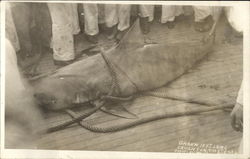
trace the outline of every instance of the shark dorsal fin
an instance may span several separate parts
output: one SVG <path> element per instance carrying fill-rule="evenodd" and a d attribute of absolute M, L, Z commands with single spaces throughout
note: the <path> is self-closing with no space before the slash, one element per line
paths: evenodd
<path fill-rule="evenodd" d="M 139 23 L 139 18 L 138 18 L 129 29 L 119 43 L 117 48 L 120 49 L 128 49 L 126 48 L 132 49 L 140 47 L 144 45 L 145 44 L 144 40 L 144 36 L 141 31 Z"/>

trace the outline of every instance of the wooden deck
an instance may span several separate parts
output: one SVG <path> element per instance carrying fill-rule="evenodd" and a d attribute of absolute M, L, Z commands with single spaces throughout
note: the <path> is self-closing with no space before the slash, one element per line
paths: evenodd
<path fill-rule="evenodd" d="M 66 150 L 86 150 L 109 151 L 130 151 L 153 152 L 175 152 L 180 141 L 191 142 L 199 144 L 210 144 L 223 146 L 231 153 L 236 153 L 242 136 L 242 134 L 233 130 L 230 124 L 230 112 L 224 111 L 215 111 L 193 116 L 186 116 L 155 121 L 114 133 L 95 133 L 87 130 L 76 124 L 64 130 L 44 135 L 39 141 L 39 149 Z M 214 52 L 210 54 L 201 62 L 186 74 L 170 84 L 156 91 L 160 92 L 164 92 L 166 96 L 189 100 L 204 101 L 217 105 L 221 105 L 226 103 L 233 104 L 236 98 L 242 78 L 242 38 L 234 38 L 234 42 L 230 44 L 222 42 L 225 25 L 225 20 L 222 20 L 217 31 L 216 42 Z M 140 118 L 146 117 L 167 112 L 181 112 L 203 106 L 201 105 L 192 104 L 181 101 L 149 96 L 142 96 L 137 98 L 131 103 L 127 104 L 125 108 L 134 113 Z M 200 40 L 203 34 L 195 32 L 192 26 L 187 26 L 185 22 L 178 22 L 175 28 L 171 30 L 155 21 L 151 27 L 151 31 L 148 36 L 150 39 L 159 43 L 177 43 L 195 40 Z M 125 123 L 135 119 L 124 119 L 109 115 L 99 111 L 86 119 L 87 122 L 94 125 L 103 127 Z M 49 113 L 46 122 L 47 126 L 56 125 L 71 118 L 68 115 L 59 113 Z M 79 110 L 79 114 L 91 108 L 87 107 Z M 100 41 L 105 43 L 105 38 L 101 34 Z"/>

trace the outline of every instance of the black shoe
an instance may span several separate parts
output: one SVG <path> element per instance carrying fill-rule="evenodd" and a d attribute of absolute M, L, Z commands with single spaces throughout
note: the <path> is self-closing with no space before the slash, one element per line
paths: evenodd
<path fill-rule="evenodd" d="M 170 21 L 166 23 L 166 24 L 169 29 L 173 29 L 175 26 L 175 22 L 174 21 Z"/>
<path fill-rule="evenodd" d="M 183 15 L 185 14 L 181 14 L 181 15 L 175 17 L 175 21 L 178 22 L 184 21 L 186 18 L 187 17 Z"/>
<path fill-rule="evenodd" d="M 106 34 L 108 39 L 110 40 L 115 38 L 118 31 L 117 29 L 117 25 L 116 25 L 112 27 L 107 27 Z"/>
<path fill-rule="evenodd" d="M 90 43 L 97 44 L 98 42 L 98 40 L 97 35 L 92 35 L 94 36 L 90 35 L 87 35 L 86 33 L 86 40 L 90 42 Z"/>
<path fill-rule="evenodd" d="M 193 16 L 191 15 L 185 15 L 185 19 L 183 20 L 185 24 L 186 27 L 189 28 L 190 28 L 193 22 Z"/>
<path fill-rule="evenodd" d="M 115 37 L 116 39 L 116 40 L 120 41 L 127 31 L 129 29 L 124 29 L 126 30 L 120 31 L 118 29 L 118 31 Z"/>
<path fill-rule="evenodd" d="M 60 66 L 65 66 L 70 64 L 73 63 L 74 60 L 64 61 L 57 60 L 53 60 L 55 65 Z"/>
<path fill-rule="evenodd" d="M 100 23 L 99 25 L 98 23 L 99 31 L 100 32 L 105 32 L 107 29 L 106 25 L 104 24 L 106 23 Z"/>
<path fill-rule="evenodd" d="M 143 34 L 148 34 L 150 31 L 150 25 L 148 19 L 149 21 L 149 17 L 140 17 L 140 27 Z"/>
<path fill-rule="evenodd" d="M 210 30 L 213 24 L 213 20 L 211 15 L 207 17 L 202 21 L 200 22 L 195 22 L 194 25 L 194 29 L 199 32 L 206 32 Z"/>

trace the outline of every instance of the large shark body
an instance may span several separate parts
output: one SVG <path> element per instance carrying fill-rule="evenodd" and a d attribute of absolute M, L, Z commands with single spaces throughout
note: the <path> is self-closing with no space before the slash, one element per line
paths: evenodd
<path fill-rule="evenodd" d="M 112 93 L 113 96 L 126 97 L 143 91 L 147 91 L 164 86 L 182 75 L 199 61 L 203 59 L 208 53 L 212 51 L 213 45 L 212 39 L 204 43 L 201 41 L 196 43 L 192 43 L 170 44 L 172 45 L 165 44 L 145 43 L 144 37 L 139 30 L 138 20 L 131 28 L 120 43 L 115 47 L 103 52 L 74 63 L 57 70 L 54 74 L 40 79 L 34 83 L 35 95 L 39 102 L 44 105 L 53 110 L 60 110 L 74 106 L 74 103 L 83 103 L 100 99 L 100 97 L 109 94 L 112 87 L 115 83 L 115 89 L 119 90 Z"/>

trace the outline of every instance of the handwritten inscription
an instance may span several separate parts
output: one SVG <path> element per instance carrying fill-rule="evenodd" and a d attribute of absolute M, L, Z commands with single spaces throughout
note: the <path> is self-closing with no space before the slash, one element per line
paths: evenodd
<path fill-rule="evenodd" d="M 191 142 L 181 141 L 183 140 L 179 141 L 177 148 L 175 150 L 176 153 L 216 153 L 229 154 L 236 153 L 232 150 L 228 150 L 227 146 L 211 144 L 203 144 Z"/>

